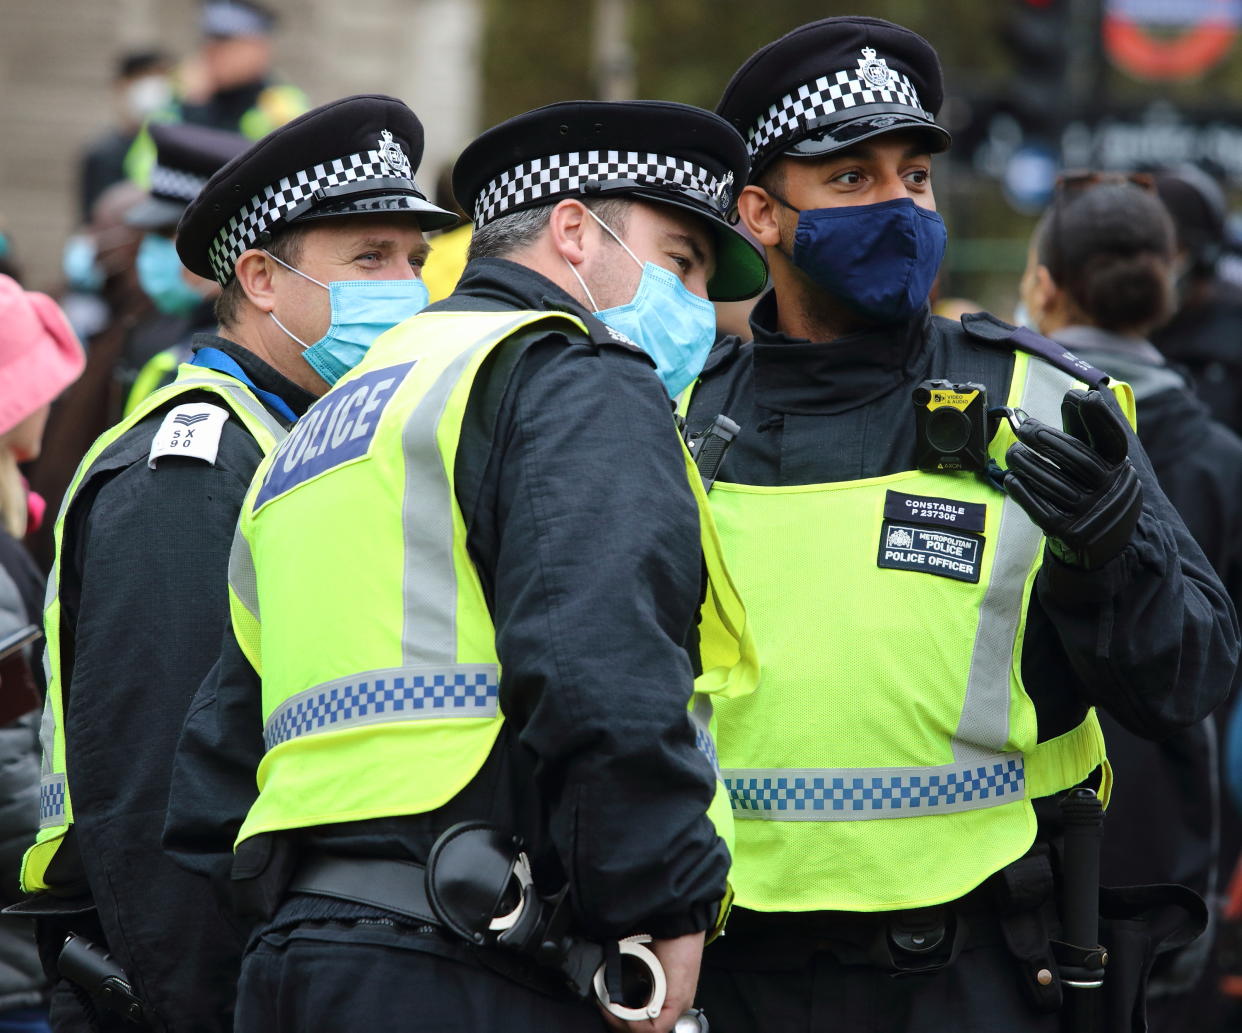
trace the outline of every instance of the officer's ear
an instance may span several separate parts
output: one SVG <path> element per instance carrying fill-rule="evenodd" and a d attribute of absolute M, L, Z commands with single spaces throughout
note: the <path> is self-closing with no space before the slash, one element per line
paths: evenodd
<path fill-rule="evenodd" d="M 276 262 L 262 250 L 253 248 L 244 252 L 235 262 L 235 274 L 237 282 L 250 302 L 263 312 L 272 312 L 276 306 L 275 285 Z"/>
<path fill-rule="evenodd" d="M 572 265 L 576 266 L 585 260 L 587 252 L 587 241 L 590 234 L 590 226 L 593 222 L 586 207 L 581 201 L 574 199 L 564 199 L 555 206 L 549 216 L 549 234 L 552 245 L 558 254 Z"/>
<path fill-rule="evenodd" d="M 742 221 L 759 242 L 765 246 L 774 248 L 779 246 L 781 241 L 778 217 L 778 202 L 761 187 L 749 184 L 741 192 L 737 201 L 738 212 Z"/>

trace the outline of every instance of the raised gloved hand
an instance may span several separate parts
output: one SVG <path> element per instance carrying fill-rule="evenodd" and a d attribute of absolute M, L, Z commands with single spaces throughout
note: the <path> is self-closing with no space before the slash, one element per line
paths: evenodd
<path fill-rule="evenodd" d="M 1029 417 L 1015 430 L 1018 441 L 1006 453 L 1008 468 L 1003 481 L 1006 491 L 1046 534 L 1050 551 L 1062 562 L 1089 570 L 1099 568 L 1119 553 L 1131 538 L 1141 510 L 1142 485 L 1128 457 L 1128 441 L 1123 421 L 1099 391 L 1069 391 L 1062 402 L 1063 431 Z"/>

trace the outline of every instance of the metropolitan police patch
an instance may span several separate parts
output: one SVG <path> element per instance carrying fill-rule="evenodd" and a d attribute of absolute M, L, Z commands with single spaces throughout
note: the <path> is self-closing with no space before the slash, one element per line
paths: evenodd
<path fill-rule="evenodd" d="M 877 565 L 882 568 L 917 571 L 971 583 L 979 583 L 985 537 L 980 534 L 920 527 L 914 524 L 885 520 L 882 525 Z"/>

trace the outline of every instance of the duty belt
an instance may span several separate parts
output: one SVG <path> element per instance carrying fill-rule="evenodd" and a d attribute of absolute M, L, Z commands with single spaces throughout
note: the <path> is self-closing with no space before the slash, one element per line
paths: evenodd
<path fill-rule="evenodd" d="M 399 860 L 344 857 L 325 854 L 312 854 L 302 861 L 289 887 L 289 892 L 341 899 L 390 911 L 423 923 L 438 925 L 442 924 L 432 908 L 426 889 L 426 866 Z"/>
<path fill-rule="evenodd" d="M 439 927 L 479 947 L 494 946 L 522 954 L 559 973 L 573 992 L 583 1000 L 594 997 L 614 1015 L 630 1022 L 656 1018 L 662 1009 L 668 987 L 658 958 L 644 945 L 652 939 L 644 934 L 602 944 L 581 938 L 570 931 L 571 911 L 566 886 L 550 898 L 539 897 L 521 841 L 483 822 L 465 822 L 448 829 L 434 844 L 426 865 L 402 860 L 346 857 L 313 852 L 302 860 L 286 891 L 292 893 L 335 898 L 373 907 Z M 677 1029 L 706 1029 L 700 1014 L 687 1012 Z"/>

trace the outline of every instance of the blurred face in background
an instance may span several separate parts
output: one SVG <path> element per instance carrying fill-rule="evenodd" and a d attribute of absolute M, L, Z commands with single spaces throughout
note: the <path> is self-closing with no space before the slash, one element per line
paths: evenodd
<path fill-rule="evenodd" d="M 7 432 L 0 436 L 0 447 L 8 448 L 18 463 L 25 463 L 37 459 L 41 451 L 42 440 L 50 409 L 50 402 L 32 412 Z"/>
<path fill-rule="evenodd" d="M 130 131 L 137 131 L 149 118 L 170 105 L 173 98 L 173 90 L 168 65 L 152 65 L 133 75 L 119 78 L 116 82 L 114 101 L 118 120 L 123 127 Z"/>
<path fill-rule="evenodd" d="M 272 57 L 272 44 L 270 38 L 265 36 L 209 37 L 204 43 L 200 53 L 201 63 L 206 77 L 213 91 L 223 91 L 261 81 L 269 73 Z"/>

